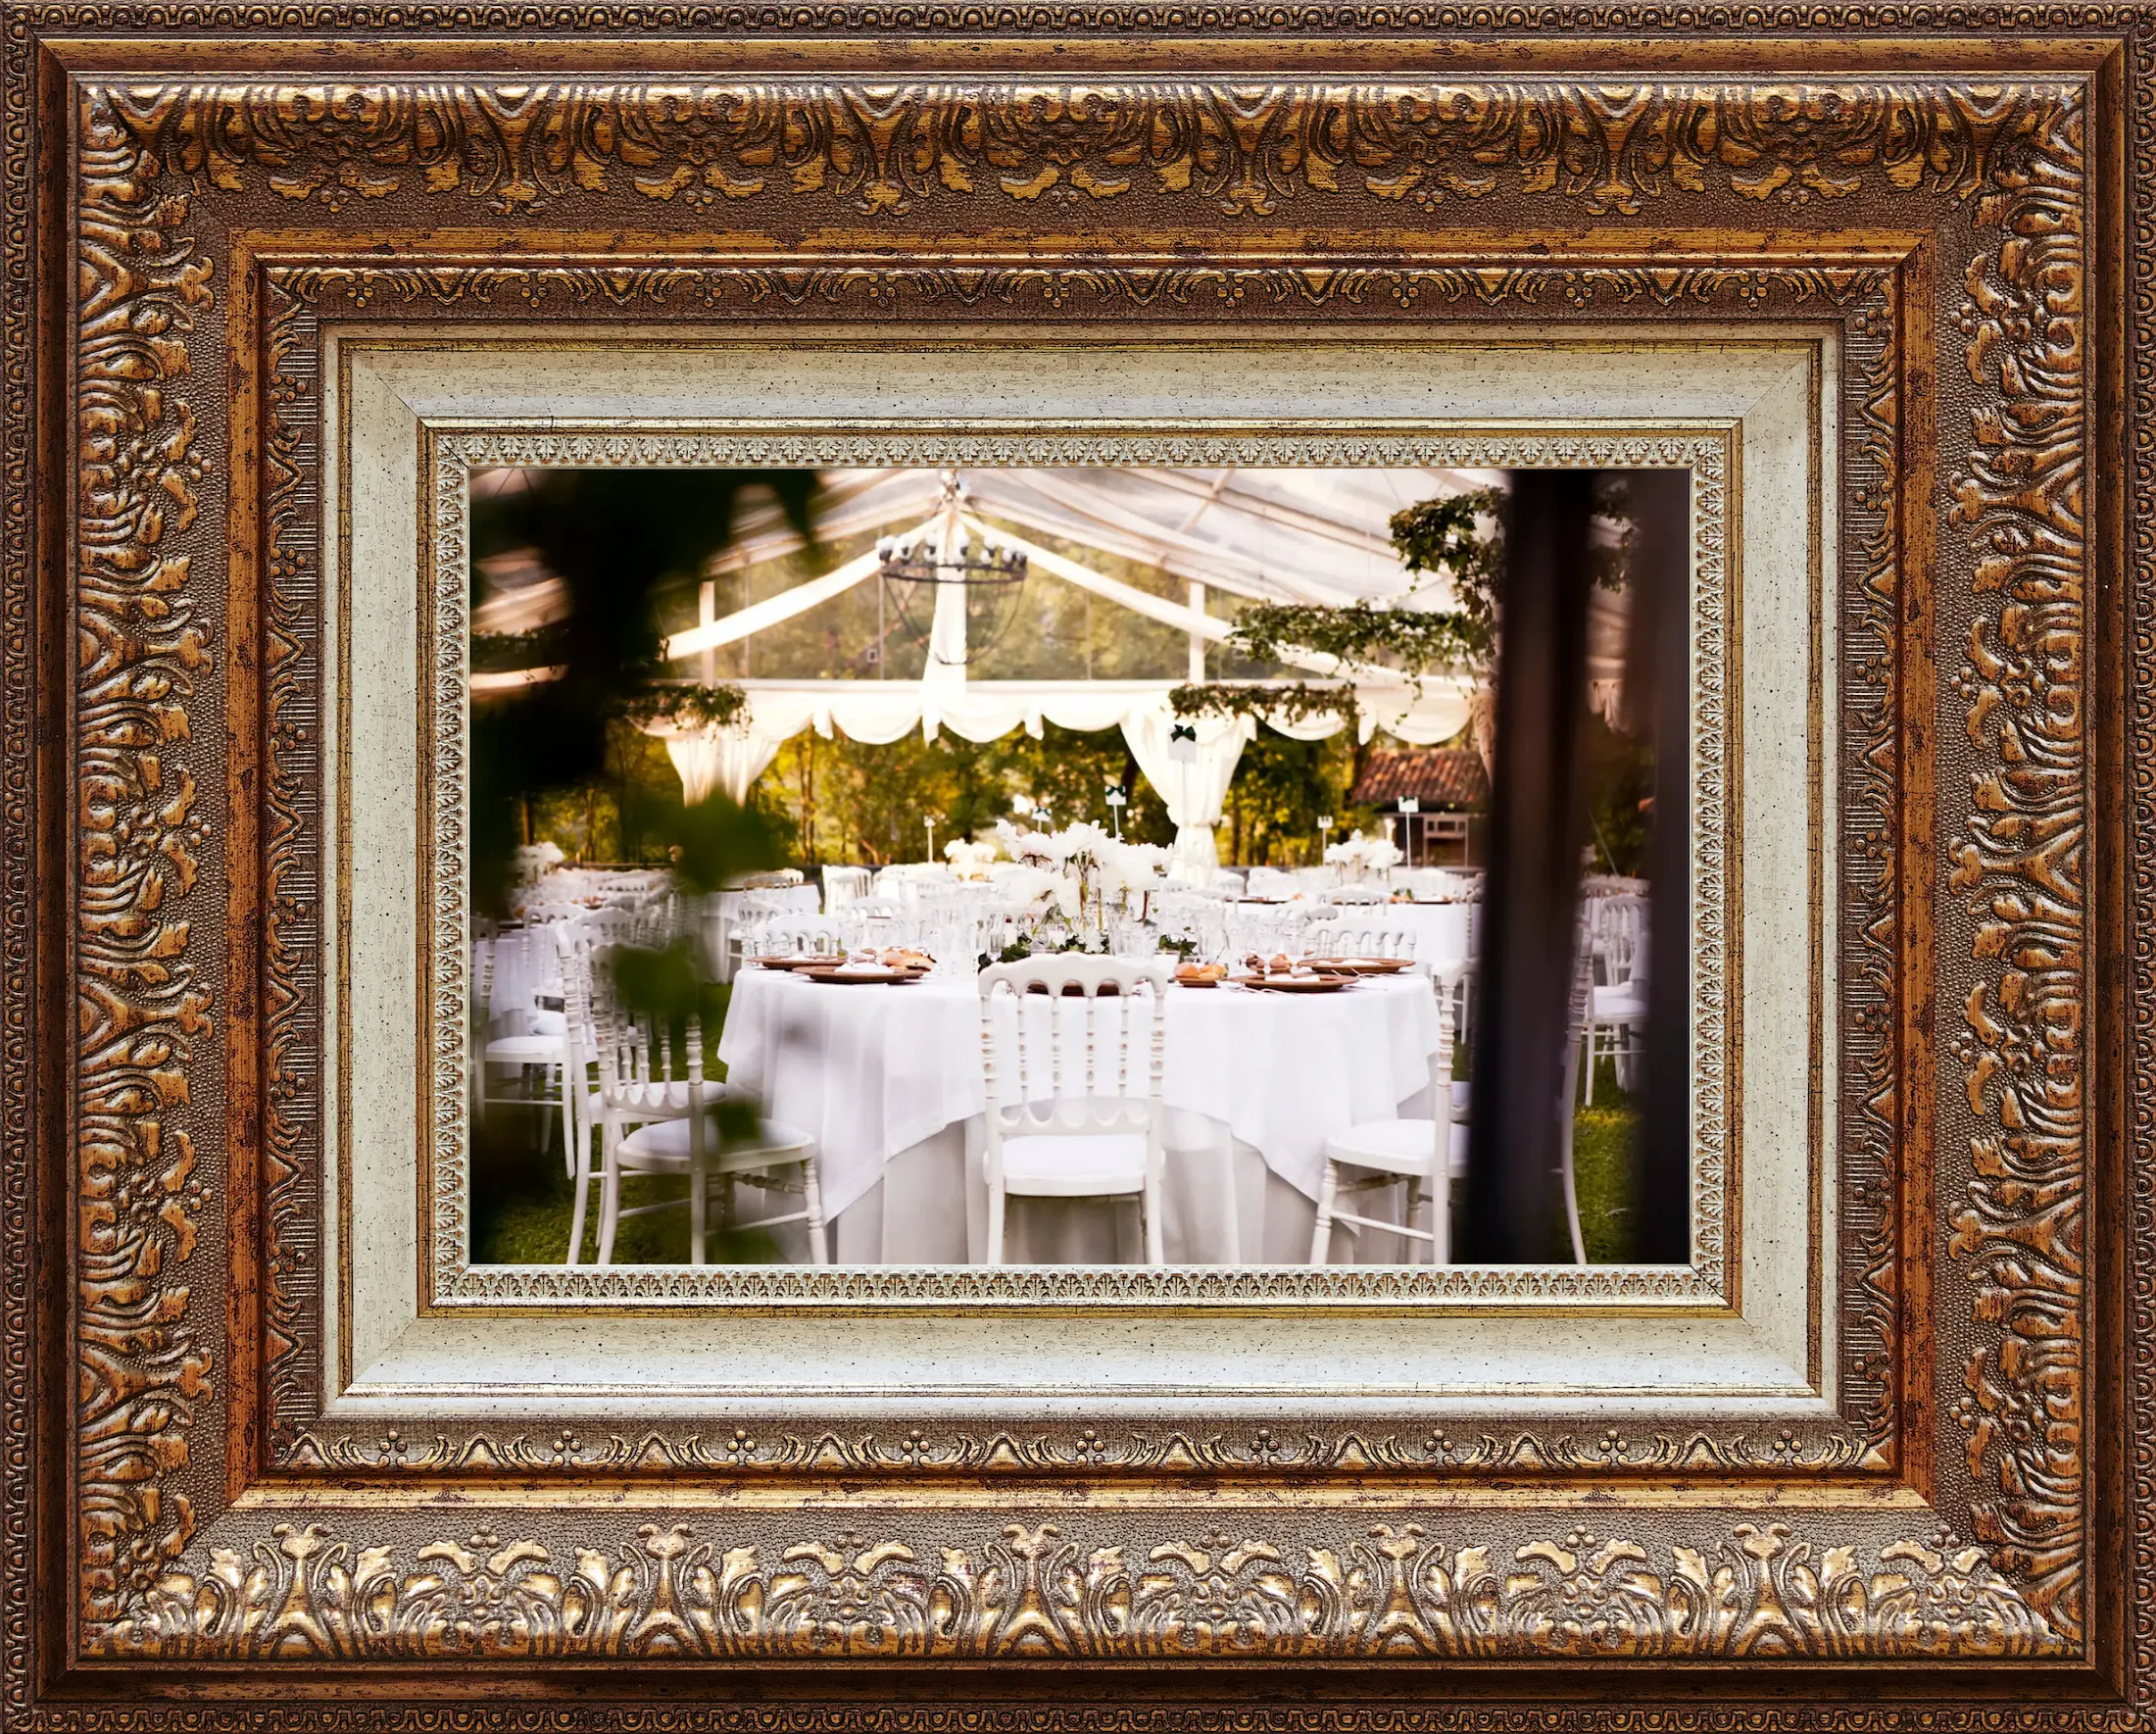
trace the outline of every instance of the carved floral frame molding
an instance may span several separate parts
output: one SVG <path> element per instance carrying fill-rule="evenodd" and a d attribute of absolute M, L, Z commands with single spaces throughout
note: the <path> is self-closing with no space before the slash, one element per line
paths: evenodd
<path fill-rule="evenodd" d="M 1625 8 L 1528 11 L 1440 68 L 1430 43 L 1494 22 L 1411 9 L 1236 21 L 1165 64 L 1051 7 L 1012 16 L 1004 46 L 766 40 L 759 47 L 550 30 L 741 28 L 720 11 L 565 13 L 514 46 L 535 76 L 487 75 L 358 3 L 245 52 L 193 39 L 255 15 L 51 4 L 6 15 L 5 777 L 0 1036 L 6 1413 L 0 1468 L 0 1698 L 12 1725 L 165 1720 L 208 1663 L 268 1669 L 193 1718 L 318 1713 L 331 1664 L 393 1696 L 397 1664 L 452 1655 L 533 1668 L 669 1658 L 775 1669 L 765 1690 L 819 1696 L 927 1660 L 1366 1664 L 1283 1720 L 1368 1719 L 1419 1662 L 1901 1664 L 1888 1681 L 1817 1677 L 1823 1721 L 1977 1726 L 2012 1701 L 2030 1725 L 2139 1727 L 2156 1698 L 2156 1528 L 2125 1525 L 2156 1472 L 2148 1068 L 2156 1039 L 2156 360 L 2125 340 L 2151 302 L 2154 18 L 2136 7 L 1848 10 L 1836 40 L 1740 41 L 1738 17 L 1616 47 L 1577 31 L 1643 25 Z M 1840 846 L 1877 868 L 1845 972 L 1874 996 L 1840 1059 L 1896 1182 L 1879 1232 L 1881 1462 L 1806 1462 L 1788 1449 L 1642 1461 L 1623 1437 L 1405 1461 L 1347 1430 L 1329 1443 L 1173 1436 L 1136 1455 L 1091 1431 L 911 1444 L 789 1436 L 772 1495 L 728 1472 L 757 1451 L 629 1458 L 542 1493 L 487 1440 L 410 1483 L 275 1464 L 257 1398 L 277 1356 L 277 1295 L 307 1280 L 305 1230 L 265 1232 L 309 1059 L 279 1022 L 307 937 L 281 888 L 307 791 L 255 780 L 307 711 L 275 597 L 297 575 L 267 513 L 308 485 L 265 432 L 276 384 L 239 247 L 335 255 L 362 229 L 412 267 L 635 230 L 660 254 L 754 231 L 733 289 L 776 313 L 944 307 L 1003 318 L 1182 297 L 1227 319 L 1566 310 L 1759 311 L 1810 272 L 1890 268 L 1900 363 L 1849 437 L 1889 454 L 1847 509 L 1876 527 L 1844 632 L 1845 723 L 1867 739 Z M 1654 1670 L 1577 1682 L 1516 1668 L 1421 1716 L 1523 1725 L 1542 1713 L 1518 1693 L 1618 1692 L 1597 1726 L 1702 1723 L 1725 1712 Z M 592 258 L 558 287 L 597 302 L 634 291 L 626 264 Z M 1160 1690 L 1226 1700 L 1279 1686 L 1207 1672 Z M 1022 1718 L 1076 1725 L 1078 1688 L 1060 1679 Z M 1424 261 L 1438 231 L 1482 238 L 1484 263 Z M 1025 29 L 1055 35 L 1064 83 L 1026 67 Z M 752 1709 L 668 1700 L 651 1719 L 726 1721 Z M 799 27 L 876 24 L 836 5 L 800 10 Z M 832 1700 L 801 1713 L 839 1723 L 875 1713 Z"/>

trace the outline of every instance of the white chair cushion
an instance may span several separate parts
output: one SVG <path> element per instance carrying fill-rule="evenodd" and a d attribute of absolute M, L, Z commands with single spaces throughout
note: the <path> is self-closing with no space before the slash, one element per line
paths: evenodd
<path fill-rule="evenodd" d="M 1637 984 L 1626 983 L 1613 986 L 1597 986 L 1592 989 L 1593 1017 L 1598 1021 L 1631 1023 L 1646 1021 L 1647 1009 Z"/>
<path fill-rule="evenodd" d="M 558 1037 L 566 1036 L 566 1019 L 564 1012 L 541 1009 L 531 1013 L 531 1027 L 528 1033 Z"/>
<path fill-rule="evenodd" d="M 1146 1180 L 1148 1144 L 1144 1133 L 1109 1133 L 1102 1134 L 1038 1134 L 1006 1138 L 1003 1146 L 1005 1190 L 1015 1195 L 1050 1197 L 1093 1197 L 1141 1192 Z"/>
<path fill-rule="evenodd" d="M 625 1164 L 685 1167 L 690 1158 L 690 1122 L 686 1116 L 645 1123 L 623 1140 L 618 1151 Z M 769 1162 L 773 1157 L 807 1150 L 812 1142 L 808 1133 L 783 1121 L 763 1120 L 755 1144 L 732 1146 L 721 1152 L 714 1131 L 707 1147 L 707 1158 L 733 1167 L 752 1158 Z"/>
<path fill-rule="evenodd" d="M 1358 1124 L 1327 1140 L 1324 1153 L 1328 1161 L 1394 1173 L 1416 1175 L 1428 1173 L 1434 1150 L 1436 1121 L 1425 1119 L 1398 1119 Z M 1451 1124 L 1448 1173 L 1464 1174 L 1467 1156 L 1467 1126 L 1457 1122 Z"/>
<path fill-rule="evenodd" d="M 486 1046 L 485 1057 L 488 1064 L 516 1065 L 546 1065 L 562 1063 L 566 1052 L 564 1037 L 558 1034 L 530 1034 L 501 1038 L 491 1041 Z"/>

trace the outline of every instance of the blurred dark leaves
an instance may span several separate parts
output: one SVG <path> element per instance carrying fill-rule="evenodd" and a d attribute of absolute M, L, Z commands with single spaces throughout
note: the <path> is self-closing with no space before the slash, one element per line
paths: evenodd
<path fill-rule="evenodd" d="M 655 713 L 655 693 L 670 671 L 662 657 L 662 612 L 697 584 L 710 562 L 729 544 L 740 498 L 753 487 L 770 491 L 797 531 L 809 536 L 817 476 L 812 471 L 621 470 L 535 471 L 526 487 L 474 499 L 471 533 L 473 607 L 484 598 L 483 563 L 494 556 L 523 553 L 562 582 L 567 603 L 564 617 L 530 633 L 488 638 L 480 647 L 482 666 L 500 669 L 549 669 L 555 677 L 477 699 L 472 708 L 469 768 L 471 895 L 476 914 L 507 915 L 525 800 L 563 791 L 610 784 L 609 738 L 613 726 Z M 771 850 L 765 829 L 720 796 L 675 815 L 675 836 L 662 834 L 689 891 L 713 890 L 724 876 L 767 864 Z"/>

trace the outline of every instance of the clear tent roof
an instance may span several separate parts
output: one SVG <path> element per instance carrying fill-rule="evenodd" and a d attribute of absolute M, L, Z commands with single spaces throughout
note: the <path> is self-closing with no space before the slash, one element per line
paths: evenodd
<path fill-rule="evenodd" d="M 966 468 L 957 473 L 970 511 L 1027 532 L 1098 549 L 1242 597 L 1263 601 L 1339 605 L 1360 601 L 1416 609 L 1449 608 L 1451 588 L 1441 574 L 1408 574 L 1391 545 L 1390 520 L 1400 508 L 1504 482 L 1501 471 L 1436 468 L 1195 468 L 1096 466 L 1059 468 Z M 905 531 L 923 523 L 938 508 L 945 471 L 923 468 L 849 468 L 823 470 L 815 532 L 832 542 L 868 532 Z M 541 622 L 559 608 L 560 584 L 529 560 L 512 556 L 489 564 L 489 594 L 474 623 L 483 631 L 519 631 Z M 735 540 L 711 569 L 715 572 L 745 570 L 797 552 L 803 544 L 771 500 L 750 496 L 737 519 Z M 1612 693 L 1622 670 L 1626 612 L 1622 592 L 1596 590 L 1591 598 L 1590 678 L 1602 698 Z M 524 486 L 527 471 L 499 469 L 473 477 L 475 495 Z"/>
<path fill-rule="evenodd" d="M 1409 577 L 1390 543 L 1389 520 L 1402 507 L 1498 482 L 1496 472 L 1436 469 L 1088 468 L 966 470 L 959 476 L 972 510 L 1026 530 L 1093 547 L 1251 599 L 1308 603 L 1388 602 L 1414 607 L 1447 607 L 1449 589 L 1431 574 Z M 935 510 L 942 472 L 920 469 L 845 469 L 825 471 L 819 532 L 834 539 L 863 530 L 909 527 Z M 786 554 L 800 545 L 772 506 L 746 510 L 723 566 L 735 570 Z"/>

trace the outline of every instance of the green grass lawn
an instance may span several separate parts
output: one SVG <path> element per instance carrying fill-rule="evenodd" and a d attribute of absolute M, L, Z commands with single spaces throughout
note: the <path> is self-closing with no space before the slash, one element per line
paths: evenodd
<path fill-rule="evenodd" d="M 558 1131 L 545 1154 L 531 1149 L 518 1110 L 498 1111 L 478 1155 L 473 1189 L 473 1262 L 480 1264 L 563 1263 L 572 1213 L 572 1187 L 564 1174 Z M 1613 1061 L 1603 1060 L 1597 1076 L 1595 1107 L 1575 1114 L 1575 1177 L 1585 1244 L 1591 1263 L 1625 1263 L 1633 1254 L 1631 1156 L 1639 1118 L 1634 1099 L 1616 1086 Z M 616 1237 L 615 1262 L 629 1264 L 686 1263 L 688 1256 L 688 1212 L 678 1208 L 623 1220 Z M 687 1196 L 685 1179 L 667 1176 L 631 1176 L 622 1182 L 623 1207 Z M 710 1255 L 715 1263 L 763 1263 L 773 1254 L 761 1237 L 740 1237 L 730 1243 L 714 1229 Z M 595 1180 L 586 1224 L 583 1263 L 596 1259 L 598 1210 Z M 1560 1219 L 1551 1251 L 1552 1261 L 1569 1263 L 1569 1242 Z"/>

